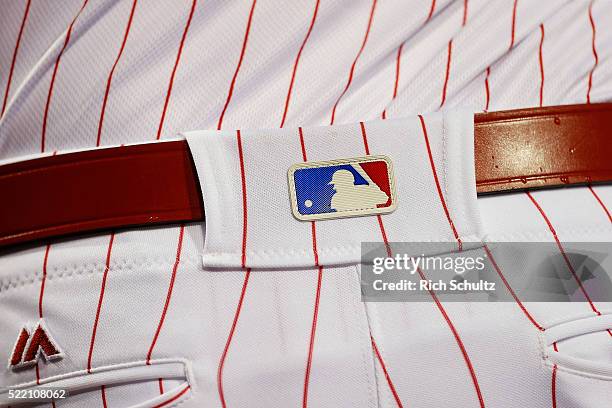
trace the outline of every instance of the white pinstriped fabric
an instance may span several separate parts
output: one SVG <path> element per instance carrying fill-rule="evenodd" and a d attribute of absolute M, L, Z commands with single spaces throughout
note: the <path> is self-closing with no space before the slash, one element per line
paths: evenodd
<path fill-rule="evenodd" d="M 339 251 L 363 240 L 474 239 L 559 241 L 612 241 L 612 187 L 600 186 L 525 193 L 475 199 L 470 159 L 470 114 L 430 113 L 456 107 L 474 111 L 609 101 L 612 95 L 612 3 L 605 1 L 394 1 L 198 1 L 6 0 L 0 6 L 0 161 L 65 151 L 168 139 L 190 130 L 214 160 L 195 159 L 210 171 L 202 172 L 208 224 L 139 229 L 41 244 L 0 254 L 0 360 L 7 361 L 22 324 L 43 319 L 66 356 L 59 362 L 37 364 L 36 369 L 0 372 L 0 390 L 19 384 L 51 384 L 66 375 L 93 379 L 106 370 L 117 373 L 117 382 L 87 386 L 55 406 L 76 407 L 195 406 L 320 406 L 603 407 L 611 400 L 612 378 L 554 363 L 554 352 L 611 365 L 612 338 L 604 331 L 558 341 L 552 348 L 541 345 L 546 328 L 594 316 L 589 304 L 361 303 L 355 251 Z M 370 154 L 393 155 L 401 205 L 394 214 L 302 224 L 291 217 L 285 183 L 287 167 L 296 162 Z M 162 362 L 185 363 L 186 375 L 130 380 L 124 366 L 156 365 Z M 612 313 L 612 305 L 595 303 L 594 310 L 604 315 Z M 431 147 L 432 161 L 428 160 L 424 129 Z M 444 188 L 438 194 L 434 172 Z"/>

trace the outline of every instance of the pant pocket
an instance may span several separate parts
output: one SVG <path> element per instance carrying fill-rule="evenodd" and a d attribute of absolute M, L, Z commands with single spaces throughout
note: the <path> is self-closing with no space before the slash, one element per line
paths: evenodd
<path fill-rule="evenodd" d="M 32 406 L 32 399 L 16 398 L 21 390 L 31 390 L 50 389 L 65 390 L 64 398 L 55 398 L 56 405 L 62 407 L 103 406 L 134 408 L 168 407 L 188 397 L 191 391 L 186 361 L 178 360 L 166 360 L 162 361 L 141 362 L 99 367 L 88 373 L 84 370 L 47 378 L 41 380 L 40 384 L 32 383 L 23 384 L 0 390 L 0 407 L 8 406 L 15 407 L 27 405 Z"/>

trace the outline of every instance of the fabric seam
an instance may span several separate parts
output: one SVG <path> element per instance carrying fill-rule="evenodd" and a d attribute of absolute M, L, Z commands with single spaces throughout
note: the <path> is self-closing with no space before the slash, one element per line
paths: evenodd
<path fill-rule="evenodd" d="M 164 358 L 160 359 L 151 360 L 149 365 L 168 363 L 182 363 L 184 368 L 186 380 L 192 388 L 193 381 L 189 359 L 181 358 Z M 99 367 L 95 367 L 95 370 L 100 371 L 111 371 L 125 369 L 135 367 L 146 366 L 146 360 L 136 360 L 125 363 L 116 363 Z M 87 375 L 87 369 L 78 369 L 59 374 L 57 375 L 44 378 L 46 384 L 48 382 L 58 381 L 75 376 L 79 376 L 79 372 L 83 376 Z M 7 388 L 15 388 L 36 385 L 36 380 L 24 382 L 8 385 Z"/>
<path fill-rule="evenodd" d="M 376 372 L 376 365 L 375 358 L 373 354 L 371 346 L 368 347 L 361 344 L 361 355 L 364 368 L 368 382 L 368 393 L 370 405 L 373 407 L 379 405 L 378 384 L 379 384 Z M 366 307 L 364 303 L 359 301 L 363 306 L 363 315 L 365 318 L 365 326 L 367 329 L 368 333 L 365 333 L 366 339 L 366 344 L 372 344 L 369 340 L 370 333 L 371 331 Z M 358 285 L 360 282 L 360 273 L 358 265 L 357 263 L 353 267 Z M 359 314 L 356 304 L 353 302 L 353 312 L 357 317 Z M 374 390 L 372 387 L 372 383 L 372 379 L 376 386 Z M 369 359 L 371 365 L 367 364 Z M 372 373 L 370 373 L 370 366 L 372 369 Z M 370 354 L 370 359 L 366 358 Z M 373 379 L 371 375 L 371 374 L 373 374 Z"/>
<path fill-rule="evenodd" d="M 60 280 L 85 275 L 102 274 L 106 266 L 104 262 L 96 262 L 79 265 L 72 265 L 61 267 L 55 266 L 47 269 L 46 279 L 51 280 Z M 144 260 L 136 262 L 124 258 L 122 262 L 113 261 L 110 265 L 110 269 L 117 271 L 130 272 L 137 268 L 144 267 L 165 268 L 174 266 L 175 260 L 162 261 L 157 258 L 145 258 Z M 27 286 L 39 282 L 42 278 L 42 273 L 33 273 L 28 276 L 19 276 L 15 278 L 0 280 L 0 296 L 12 289 L 16 289 L 23 286 Z M 201 267 L 200 258 L 191 257 L 186 259 L 181 258 L 181 264 L 189 264 Z"/>

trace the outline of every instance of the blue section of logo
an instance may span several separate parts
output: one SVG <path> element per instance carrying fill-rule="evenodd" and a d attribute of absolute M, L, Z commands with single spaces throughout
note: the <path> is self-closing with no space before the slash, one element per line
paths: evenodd
<path fill-rule="evenodd" d="M 333 196 L 336 192 L 334 188 L 330 183 L 335 172 L 339 170 L 348 170 L 354 175 L 354 185 L 368 185 L 368 183 L 353 166 L 348 165 L 341 165 L 298 169 L 294 173 L 294 178 L 298 212 L 303 215 L 321 214 L 326 213 L 337 212 L 331 206 L 331 201 Z"/>

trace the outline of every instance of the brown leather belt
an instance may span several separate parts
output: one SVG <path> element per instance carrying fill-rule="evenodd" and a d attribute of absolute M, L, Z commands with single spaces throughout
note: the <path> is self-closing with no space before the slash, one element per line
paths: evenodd
<path fill-rule="evenodd" d="M 117 147 L 51 156 L 0 166 L 0 247 L 69 234 L 132 226 L 203 220 L 204 214 L 197 174 L 186 141 Z"/>
<path fill-rule="evenodd" d="M 612 103 L 605 104 L 573 105 L 494 112 L 475 115 L 475 154 L 477 193 L 488 193 L 509 190 L 562 186 L 572 184 L 592 184 L 612 181 Z"/>
<path fill-rule="evenodd" d="M 135 226 L 202 221 L 204 214 L 198 178 L 186 141 L 169 142 L 110 148 L 40 158 L 0 166 L 0 247 L 71 234 Z M 612 104 L 593 104 L 527 109 L 479 114 L 475 115 L 475 156 L 477 192 L 490 193 L 512 190 L 607 182 L 612 181 Z"/>

